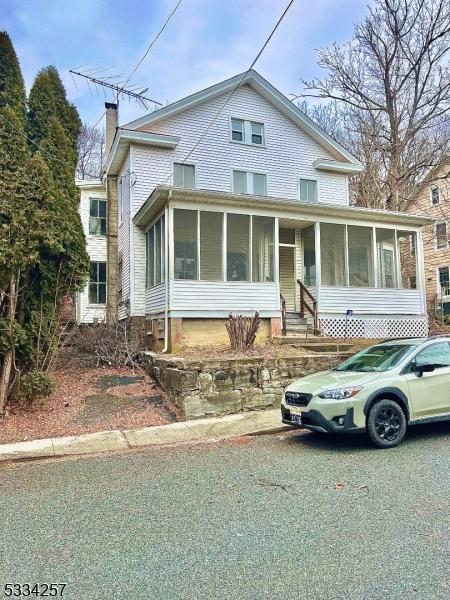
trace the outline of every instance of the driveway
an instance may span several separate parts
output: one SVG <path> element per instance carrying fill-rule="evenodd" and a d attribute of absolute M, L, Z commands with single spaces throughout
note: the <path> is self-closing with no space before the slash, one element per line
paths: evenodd
<path fill-rule="evenodd" d="M 227 443 L 155 449 L 146 452 L 3 467 L 0 471 L 1 544 L 0 599 L 5 582 L 68 582 L 63 598 L 81 600 L 128 599 L 132 600 L 301 599 L 442 599 L 450 597 L 450 426 L 445 424 L 414 428 L 399 449 L 374 451 L 361 436 L 341 438 L 293 433 L 232 440 Z"/>

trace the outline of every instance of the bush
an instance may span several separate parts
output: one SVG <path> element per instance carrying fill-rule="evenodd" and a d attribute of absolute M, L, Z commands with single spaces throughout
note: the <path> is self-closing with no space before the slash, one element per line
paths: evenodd
<path fill-rule="evenodd" d="M 39 370 L 32 370 L 24 375 L 21 379 L 20 384 L 20 388 L 17 396 L 18 402 L 25 404 L 31 404 L 32 401 L 49 396 L 54 388 L 54 383 L 49 374 Z"/>
<path fill-rule="evenodd" d="M 225 325 L 229 336 L 231 348 L 241 350 L 252 348 L 254 344 L 261 320 L 257 311 L 253 317 L 245 317 L 241 315 L 236 315 L 230 314 Z"/>

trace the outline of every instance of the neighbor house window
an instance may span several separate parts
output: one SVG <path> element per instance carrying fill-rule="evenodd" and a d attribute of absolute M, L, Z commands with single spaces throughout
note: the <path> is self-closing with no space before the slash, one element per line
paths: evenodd
<path fill-rule="evenodd" d="M 447 226 L 447 222 L 444 222 L 436 224 L 436 245 L 437 249 L 447 248 L 448 244 Z"/>
<path fill-rule="evenodd" d="M 165 218 L 164 215 L 146 232 L 146 287 L 150 288 L 161 283 L 165 280 Z"/>
<path fill-rule="evenodd" d="M 198 279 L 198 254 L 197 250 L 198 230 L 198 212 L 193 210 L 176 209 L 174 212 L 174 275 L 175 279 L 194 280 Z"/>
<path fill-rule="evenodd" d="M 195 166 L 190 164 L 174 163 L 173 174 L 173 183 L 174 187 L 190 189 L 195 189 Z"/>
<path fill-rule="evenodd" d="M 231 141 L 238 142 L 250 145 L 263 146 L 265 141 L 264 138 L 264 124 L 259 122 L 243 120 L 244 119 L 231 118 Z"/>
<path fill-rule="evenodd" d="M 440 191 L 438 187 L 435 187 L 431 188 L 431 204 L 434 205 L 438 205 L 440 201 Z"/>
<path fill-rule="evenodd" d="M 310 202 L 317 202 L 317 181 L 312 179 L 307 179 L 301 178 L 299 181 L 299 197 L 301 201 Z"/>
<path fill-rule="evenodd" d="M 223 279 L 222 241 L 223 239 L 223 214 L 219 212 L 205 211 L 200 211 L 200 279 L 214 281 Z"/>
<path fill-rule="evenodd" d="M 89 293 L 89 304 L 106 304 L 106 262 L 90 262 L 90 270 Z"/>
<path fill-rule="evenodd" d="M 417 287 L 417 283 L 416 276 L 409 276 L 408 279 L 408 285 L 409 289 L 416 289 Z"/>
<path fill-rule="evenodd" d="M 274 219 L 270 217 L 252 216 L 252 282 L 274 282 Z"/>
<path fill-rule="evenodd" d="M 321 223 L 320 228 L 321 263 L 322 284 L 328 286 L 346 286 L 346 264 L 345 225 Z"/>
<path fill-rule="evenodd" d="M 102 236 L 106 236 L 106 200 L 94 198 L 90 198 L 89 228 L 89 234 L 92 235 Z"/>
<path fill-rule="evenodd" d="M 267 178 L 266 174 L 235 170 L 233 172 L 233 192 L 240 194 L 250 194 L 263 196 L 267 195 Z"/>
<path fill-rule="evenodd" d="M 449 268 L 448 266 L 442 267 L 438 269 L 439 281 L 439 291 L 442 296 L 446 296 L 450 294 L 449 290 L 450 282 L 450 277 Z"/>
<path fill-rule="evenodd" d="M 250 215 L 228 214 L 227 217 L 227 281 L 250 281 L 249 257 L 250 223 Z"/>

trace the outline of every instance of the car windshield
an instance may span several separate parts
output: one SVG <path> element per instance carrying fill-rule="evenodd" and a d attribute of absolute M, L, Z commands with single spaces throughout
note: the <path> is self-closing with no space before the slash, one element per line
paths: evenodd
<path fill-rule="evenodd" d="M 387 371 L 397 366 L 401 361 L 415 346 L 408 344 L 388 344 L 373 346 L 358 353 L 334 369 L 337 371 L 374 372 L 382 372 Z"/>

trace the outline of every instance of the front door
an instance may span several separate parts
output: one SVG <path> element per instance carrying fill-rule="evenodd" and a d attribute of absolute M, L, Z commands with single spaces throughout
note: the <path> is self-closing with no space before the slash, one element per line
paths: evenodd
<path fill-rule="evenodd" d="M 279 263 L 280 285 L 280 290 L 286 302 L 286 307 L 287 311 L 295 311 L 295 247 L 285 246 L 279 245 Z"/>
<path fill-rule="evenodd" d="M 431 417 L 443 413 L 450 412 L 450 345 L 446 342 L 438 342 L 426 348 L 422 351 L 412 360 L 410 370 L 406 375 L 413 410 L 415 418 L 422 418 Z M 435 368 L 433 372 L 424 373 L 419 378 L 416 374 L 415 367 L 425 364 L 433 364 Z"/>

